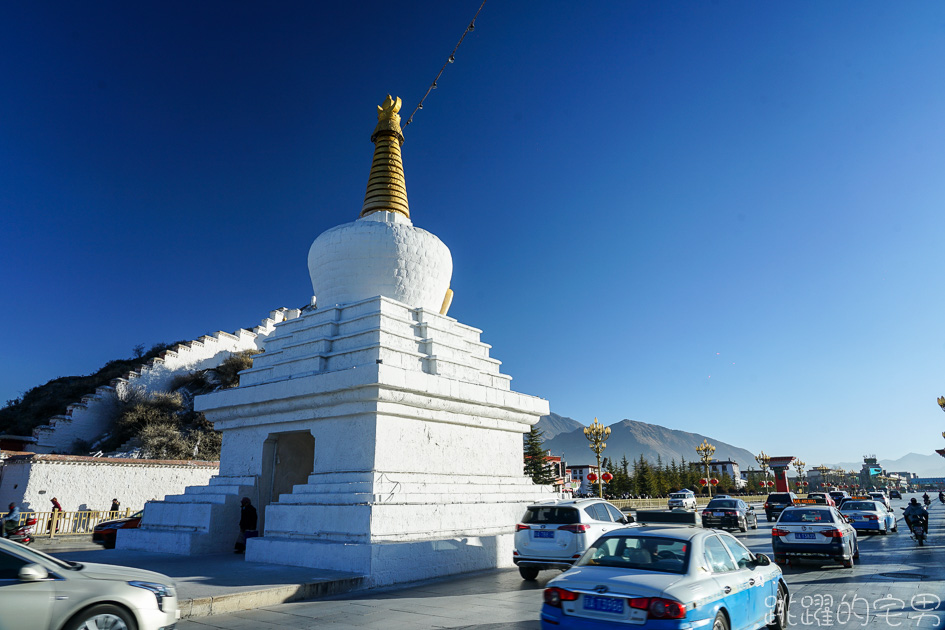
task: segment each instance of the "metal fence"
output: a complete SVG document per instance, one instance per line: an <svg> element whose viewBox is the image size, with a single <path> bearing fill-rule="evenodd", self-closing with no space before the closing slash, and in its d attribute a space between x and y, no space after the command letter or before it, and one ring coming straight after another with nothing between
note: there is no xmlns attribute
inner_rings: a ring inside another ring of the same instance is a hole
<svg viewBox="0 0 945 630"><path fill-rule="evenodd" d="M668 505L668 498L650 498L648 499L630 499L610 500L611 503L620 509L629 509L633 510L642 509L667 509ZM739 495L735 497L748 503L762 503L767 499L767 495ZM702 506L707 505L710 499L709 497L696 496L697 505Z"/></svg>
<svg viewBox="0 0 945 630"><path fill-rule="evenodd" d="M99 523L110 520L128 517L133 513L131 509L116 511L72 511L21 512L18 525L22 525L35 517L36 523L32 529L33 537L46 537L51 538L65 536L76 536L89 535ZM7 513L2 513L1 517L6 518Z"/></svg>

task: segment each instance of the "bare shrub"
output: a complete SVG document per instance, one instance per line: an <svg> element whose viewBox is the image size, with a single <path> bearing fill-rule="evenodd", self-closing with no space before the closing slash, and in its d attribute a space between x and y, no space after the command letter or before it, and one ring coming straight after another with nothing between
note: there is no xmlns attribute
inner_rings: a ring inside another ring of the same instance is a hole
<svg viewBox="0 0 945 630"><path fill-rule="evenodd" d="M245 350L229 357L222 362L215 370L220 377L220 388L231 388L239 386L239 372L245 370L250 369L253 365L253 356L262 352L261 350Z"/></svg>

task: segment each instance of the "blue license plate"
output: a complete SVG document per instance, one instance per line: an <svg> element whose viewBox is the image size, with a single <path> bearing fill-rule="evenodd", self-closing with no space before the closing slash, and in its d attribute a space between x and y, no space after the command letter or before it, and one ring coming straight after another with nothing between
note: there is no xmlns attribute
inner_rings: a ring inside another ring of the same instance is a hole
<svg viewBox="0 0 945 630"><path fill-rule="evenodd" d="M813 533L795 533L795 538L800 539L815 539L816 535Z"/></svg>
<svg viewBox="0 0 945 630"><path fill-rule="evenodd" d="M535 538L554 538L554 531L547 531L537 530L532 532Z"/></svg>
<svg viewBox="0 0 945 630"><path fill-rule="evenodd" d="M624 601L618 598L589 595L584 595L583 602L584 609L589 610L593 610L603 612L622 614L624 609Z"/></svg>

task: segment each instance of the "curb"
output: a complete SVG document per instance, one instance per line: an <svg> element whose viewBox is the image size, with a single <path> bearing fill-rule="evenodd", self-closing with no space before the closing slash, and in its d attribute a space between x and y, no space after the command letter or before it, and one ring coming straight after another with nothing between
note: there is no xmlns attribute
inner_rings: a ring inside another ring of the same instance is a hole
<svg viewBox="0 0 945 630"><path fill-rule="evenodd" d="M178 600L178 606L182 619L204 617L253 609L278 604L301 600L315 599L348 592L363 587L364 577L336 580L325 580L258 590L245 591L217 596Z"/></svg>

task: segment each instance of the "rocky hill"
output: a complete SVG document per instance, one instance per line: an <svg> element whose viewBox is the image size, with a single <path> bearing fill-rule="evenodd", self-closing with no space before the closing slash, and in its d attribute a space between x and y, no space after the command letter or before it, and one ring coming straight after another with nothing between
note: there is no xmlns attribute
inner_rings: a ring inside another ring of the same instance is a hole
<svg viewBox="0 0 945 630"><path fill-rule="evenodd" d="M658 456L668 465L674 458L678 464L683 458L688 462L698 461L698 456L694 448L706 439L716 447L715 458L722 460L730 459L737 462L742 470L757 465L751 452L705 435L676 430L657 425L625 419L610 426L612 432L602 455L618 461L624 456L631 461L642 456L654 464ZM594 462L594 455L583 432L584 425L570 418L551 414L541 418L537 425L545 434L545 448L551 451L553 455L561 455L570 465L587 464Z"/></svg>

